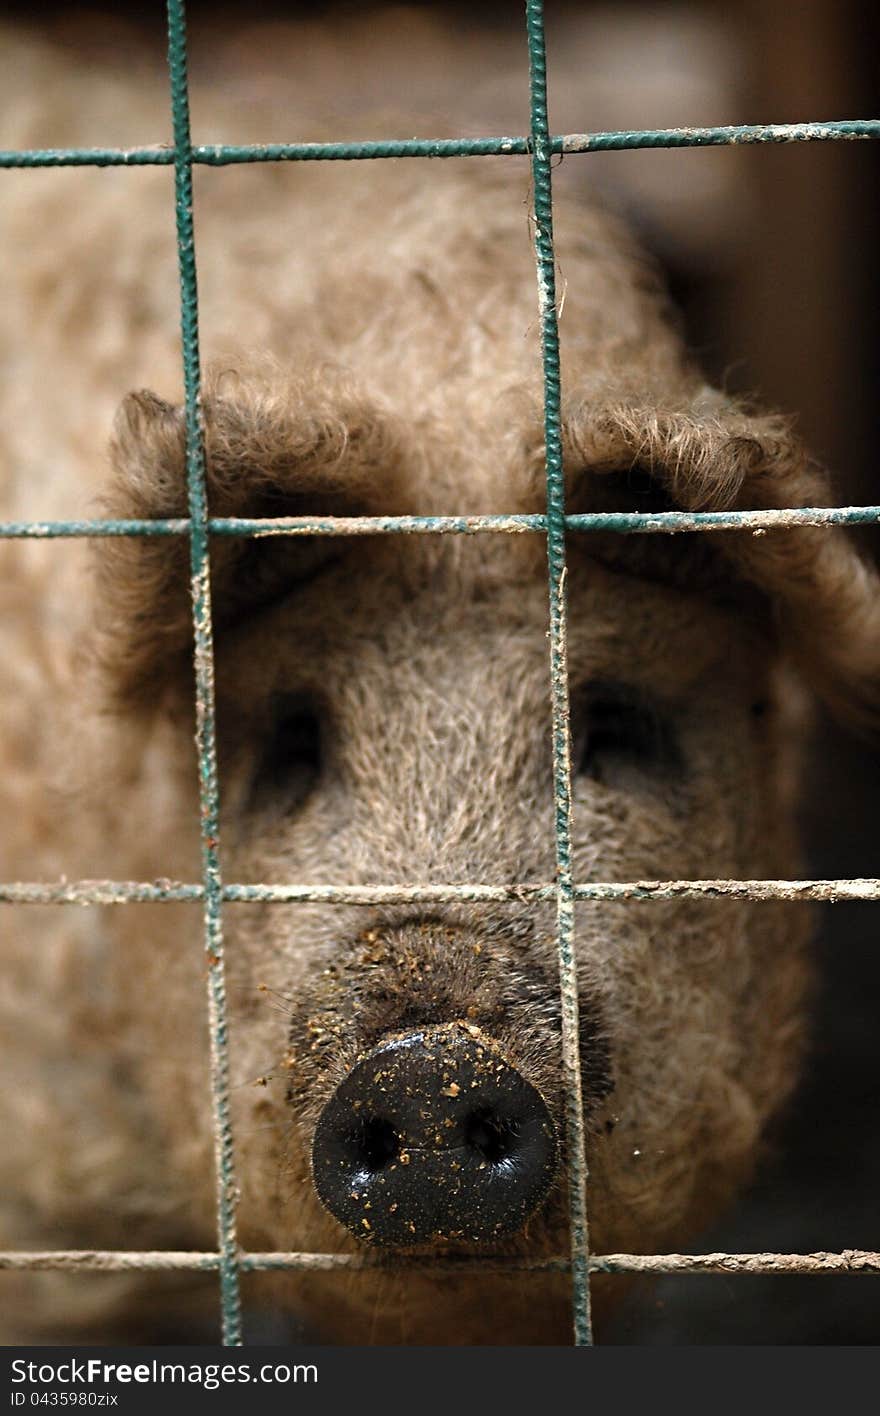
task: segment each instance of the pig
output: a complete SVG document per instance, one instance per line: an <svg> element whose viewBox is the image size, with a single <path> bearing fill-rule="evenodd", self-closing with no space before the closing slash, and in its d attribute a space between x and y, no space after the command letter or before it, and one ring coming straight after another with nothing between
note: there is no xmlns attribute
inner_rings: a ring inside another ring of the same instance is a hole
<svg viewBox="0 0 880 1416"><path fill-rule="evenodd" d="M555 904L514 893L504 902L230 904L224 914L239 1242L245 1250L365 1255L365 1268L248 1276L244 1299L253 1330L352 1343L556 1343L570 1340L569 1278L562 1272L499 1271L498 1256L538 1265L569 1247ZM527 160L262 165L195 172L208 507L215 516L481 515L545 510L543 397ZM556 878L545 541L531 534L212 538L211 551L223 877L228 882L322 885L536 885ZM877 577L838 528L796 527L753 534L569 535L566 580L576 881L790 878L800 870L795 811L813 697L860 723L876 713L879 639ZM192 903L4 909L0 1001L3 1047L0 1249L212 1249L217 1246L202 924ZM591 1234L594 1252L660 1253L690 1241L747 1180L802 1067L812 974L805 907L722 897L579 903L575 923ZM187 540L2 541L4 879L201 879ZM5 174L4 245L2 495L6 520L98 515L152 519L187 515L171 173L85 170ZM757 411L710 387L688 352L660 276L619 219L593 202L559 198L555 243L566 295L560 321L567 510L737 510L832 504L828 484L781 416ZM2 1274L4 1341L204 1341L216 1313L215 1275L11 1273ZM95 80L50 43L8 33L11 77L4 114L7 147L89 142L111 112L133 142L161 132L166 93L152 72ZM239 137L291 130L277 94L235 113ZM223 92L195 86L194 113L224 121ZM599 1336L622 1280L593 1282Z"/></svg>

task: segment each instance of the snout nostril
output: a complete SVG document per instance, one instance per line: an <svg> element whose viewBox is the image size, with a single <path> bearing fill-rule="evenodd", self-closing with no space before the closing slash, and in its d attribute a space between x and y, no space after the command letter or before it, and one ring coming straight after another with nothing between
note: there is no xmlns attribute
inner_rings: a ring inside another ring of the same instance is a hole
<svg viewBox="0 0 880 1416"><path fill-rule="evenodd" d="M510 1154L513 1148L517 1132L516 1123L508 1119L500 1118L490 1110L483 1109L472 1112L465 1120L463 1126L465 1143L468 1148L476 1152L489 1164L496 1165L505 1160Z"/></svg>
<svg viewBox="0 0 880 1416"><path fill-rule="evenodd" d="M353 1138L358 1158L364 1170L371 1174L377 1173L396 1157L400 1148L400 1136L389 1121L380 1117L373 1117L362 1122Z"/></svg>

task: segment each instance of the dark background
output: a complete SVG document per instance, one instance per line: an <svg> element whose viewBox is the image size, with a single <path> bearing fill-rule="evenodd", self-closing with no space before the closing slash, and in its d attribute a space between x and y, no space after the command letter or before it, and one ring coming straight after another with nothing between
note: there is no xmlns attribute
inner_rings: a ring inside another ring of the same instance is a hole
<svg viewBox="0 0 880 1416"><path fill-rule="evenodd" d="M802 435L833 470L837 501L880 503L878 446L880 143L837 142L671 153L623 153L566 159L560 181L600 183L626 208L662 261L685 316L689 339L714 380L795 414ZM787 122L877 117L878 7L844 0L745 0L739 4L574 4L548 1L550 104L553 131L727 123ZM727 1221L694 1242L695 1249L800 1251L880 1248L880 1037L876 1022L880 964L876 905L838 904L819 911L818 951L824 980L815 1015L811 1064L797 1096L771 1138L771 1153L758 1180ZM880 1280L863 1277L710 1277L635 1284L611 1336L616 1343L876 1343L880 1334ZM427 72L416 12L439 15L445 37L438 68L458 53L468 92L496 132L526 130L526 65L521 5L509 1L480 7L450 3L399 6L191 4L194 68L207 31L226 30L234 47L240 26L272 18L327 18L342 29L377 14L377 33L401 39L388 73L388 99L409 108L421 92L430 112L445 89L453 94L446 120L455 122L457 63L448 74ZM804 815L809 874L822 877L880 875L877 823L880 755L822 721L811 763ZM121 62L132 45L161 48L165 8L159 3L85 7L32 3L0 6L0 14L55 31L90 64ZM879 544L872 528L860 534L869 553ZM412 91L395 93L395 75L407 75Z"/></svg>

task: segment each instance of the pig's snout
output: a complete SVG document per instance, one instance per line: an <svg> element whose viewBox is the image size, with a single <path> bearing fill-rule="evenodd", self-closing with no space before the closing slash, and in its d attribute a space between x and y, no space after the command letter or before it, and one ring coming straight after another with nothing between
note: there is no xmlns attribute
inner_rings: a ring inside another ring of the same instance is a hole
<svg viewBox="0 0 880 1416"><path fill-rule="evenodd" d="M318 1196L333 1215L360 1239L384 1246L404 1246L443 1241L488 1242L519 1230L549 1190L557 1165L556 1129L542 1096L476 1027L454 1022L389 1039L361 1058L336 1089L318 1119L313 1146L313 1177Z"/></svg>

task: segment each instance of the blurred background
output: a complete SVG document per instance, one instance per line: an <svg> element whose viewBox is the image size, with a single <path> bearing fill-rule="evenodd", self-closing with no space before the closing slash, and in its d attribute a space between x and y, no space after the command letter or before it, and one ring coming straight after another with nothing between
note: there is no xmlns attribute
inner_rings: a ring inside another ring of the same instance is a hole
<svg viewBox="0 0 880 1416"><path fill-rule="evenodd" d="M558 167L556 181L574 187L600 186L628 214L663 265L684 315L689 341L714 381L794 414L802 436L833 471L836 501L880 503L878 385L880 373L880 142L839 142L569 156ZM759 0L654 4L625 0L603 4L547 0L551 125L554 132L877 117L880 10L857 0ZM265 83L289 83L295 112L299 72L311 93L326 94L331 137L357 138L357 114L368 108L412 114L420 133L523 133L527 126L526 56L520 2L481 4L235 4L190 0L193 72L236 89L237 104ZM818 945L824 982L815 1013L811 1066L798 1095L777 1127L760 1177L728 1220L694 1243L693 1249L790 1251L880 1249L880 913L869 905L824 906ZM876 1343L880 1337L880 1278L710 1277L634 1284L609 1340L626 1344L751 1343ZM804 807L809 874L822 877L879 875L880 754L821 722ZM0 5L0 17L50 32L96 72L162 62L164 7L158 1L84 6L29 2ZM203 132L194 109L195 141L235 140L235 130ZM861 532L867 550L877 553L878 531ZM266 139L296 140L293 132L265 133ZM362 65L365 37L376 65Z"/></svg>

